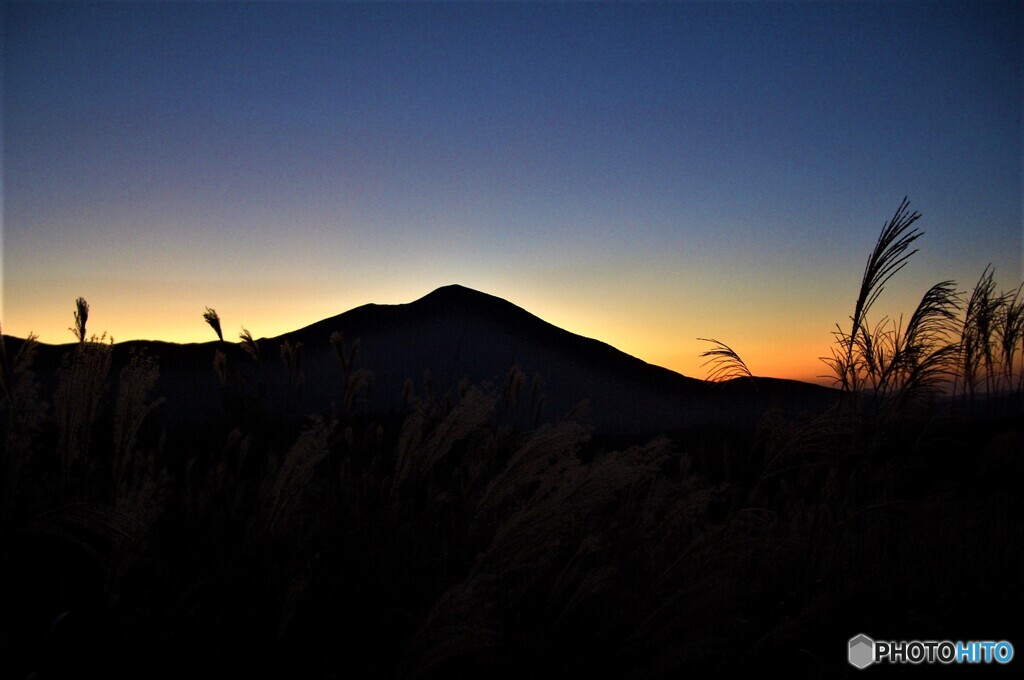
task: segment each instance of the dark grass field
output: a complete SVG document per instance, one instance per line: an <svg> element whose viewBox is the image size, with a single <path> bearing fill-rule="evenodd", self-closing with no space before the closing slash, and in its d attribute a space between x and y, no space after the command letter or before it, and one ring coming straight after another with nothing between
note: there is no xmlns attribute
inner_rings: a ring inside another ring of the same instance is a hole
<svg viewBox="0 0 1024 680"><path fill-rule="evenodd" d="M27 363L12 373L4 416L0 656L4 677L79 677L88 671L111 677L565 677L569 676L672 677L742 672L830 678L858 672L846 663L846 640L862 631L878 639L1019 639L1022 595L1021 421L1010 396L938 401L897 412L881 408L854 409L837 393L833 405L800 417L768 409L757 424L696 426L641 440L603 435L588 421L573 417L521 427L514 416L532 398L523 390L470 387L444 394L415 391L388 413L365 413L357 401L314 415L267 411L224 386L220 406L204 420L180 425L160 418L150 393L159 363L137 361L109 371L109 345L87 343L69 350L52 395L41 393Z"/></svg>
<svg viewBox="0 0 1024 680"><path fill-rule="evenodd" d="M1024 444L1021 292L996 294L990 269L966 297L945 281L928 290L907 324L867 323L869 309L918 236L904 202L882 234L868 261L849 331L838 330L830 365L838 390L754 377L736 353L717 340L708 354L719 384L683 378L545 324L503 301L452 286L402 308L362 308L280 339L184 345L87 340L88 305L80 299L75 313L77 344L52 347L5 336L0 345L0 676L13 678L128 677L402 678L675 677L736 676L827 678L885 674L1019 673L1020 664L877 666L860 671L847 662L847 642L861 632L877 640L1021 641L1024 594ZM361 320L363 354L339 324ZM220 337L219 318L209 309L206 319ZM394 343L403 335L415 341L407 352Z"/></svg>

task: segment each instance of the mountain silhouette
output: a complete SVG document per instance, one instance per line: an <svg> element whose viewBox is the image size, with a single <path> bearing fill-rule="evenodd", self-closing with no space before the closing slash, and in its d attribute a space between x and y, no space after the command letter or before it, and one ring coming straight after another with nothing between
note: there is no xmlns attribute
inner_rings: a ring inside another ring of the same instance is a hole
<svg viewBox="0 0 1024 680"><path fill-rule="evenodd" d="M114 368L123 363L132 347L160 358L161 376L158 385L169 418L200 418L222 405L222 388L212 367L213 355L220 348L246 388L259 395L268 411L289 408L290 376L279 354L283 343L302 344L299 368L302 374L301 400L290 407L303 412L324 412L341 399L341 366L330 339L334 332L342 333L348 347L357 339L361 345L354 366L372 372L372 388L362 407L376 413L398 407L410 381L416 393L453 394L463 385L475 385L500 395L512 366L523 375L518 410L526 414L534 378L539 377L544 398L542 417L546 421L583 413L597 431L613 434L654 434L706 423L751 424L771 405L791 410L816 410L829 401L833 390L797 381L760 378L713 385L645 362L605 343L566 331L503 299L458 285L446 285L411 303L392 305L367 304L284 335L257 340L263 360L260 366L234 342L180 344L135 340L115 345ZM40 346L39 359L51 364L72 346Z"/></svg>

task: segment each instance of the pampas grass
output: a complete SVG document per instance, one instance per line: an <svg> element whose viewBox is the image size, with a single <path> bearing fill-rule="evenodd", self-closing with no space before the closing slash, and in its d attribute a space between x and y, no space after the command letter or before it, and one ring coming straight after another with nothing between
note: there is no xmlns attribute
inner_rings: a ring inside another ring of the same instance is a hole
<svg viewBox="0 0 1024 680"><path fill-rule="evenodd" d="M433 428L427 431L427 418L421 407L407 418L399 438L392 490L392 497L397 500L398 494L407 492L407 487L416 484L451 451L454 446L480 428L494 410L494 401L477 388L469 390Z"/></svg>
<svg viewBox="0 0 1024 680"><path fill-rule="evenodd" d="M960 361L960 376L962 380L962 393L969 399L973 399L980 382L990 387L994 353L993 337L999 300L995 293L994 272L989 264L975 285L967 304L962 327Z"/></svg>
<svg viewBox="0 0 1024 680"><path fill-rule="evenodd" d="M864 335L868 328L866 317L871 308L883 291L889 280L905 266L908 260L917 250L906 252L923 233L910 227L922 216L917 212L909 212L909 201L905 198L888 223L883 227L875 246L866 263L853 314L850 318L852 330L847 334L837 327L837 338L841 346L837 368L839 381L845 391L856 391L861 384L856 355L857 338Z"/></svg>
<svg viewBox="0 0 1024 680"><path fill-rule="evenodd" d="M1007 391L1016 392L1018 398L1024 391L1024 295L1024 282L1011 294L1002 295L1003 303L996 320L996 325L1003 369L1002 377ZM1020 358L1016 366L1014 362L1019 352Z"/></svg>
<svg viewBox="0 0 1024 680"><path fill-rule="evenodd" d="M892 341L893 349L891 363L883 368L883 384L897 392L897 396L904 399L938 392L955 374L955 357L958 347L956 340L956 327L957 315L960 308L960 298L953 281L943 281L929 288L909 320L905 332L901 333L897 324Z"/></svg>
<svg viewBox="0 0 1024 680"><path fill-rule="evenodd" d="M982 391L988 396L1001 389L1018 398L1024 391L1024 302L1021 296L1023 284L1014 291L997 294L993 268L989 265L976 283L968 300L962 324L960 350L958 360L959 376L959 391L965 400L973 401L977 392ZM1015 366L1015 357L1021 352L1022 361Z"/></svg>
<svg viewBox="0 0 1024 680"><path fill-rule="evenodd" d="M278 470L268 478L275 481L269 495L270 505L268 526L272 531L296 504L319 464L329 455L328 440L332 433L333 426L320 417L314 417L288 450Z"/></svg>
<svg viewBox="0 0 1024 680"><path fill-rule="evenodd" d="M155 357L146 356L132 348L128 362L121 371L114 411L113 426L112 495L114 507L132 507L151 506L150 498L155 492L155 478L159 474L143 461L144 454L139 448L139 436L144 422L150 414L164 402L163 398L150 398L159 376L159 366Z"/></svg>
<svg viewBox="0 0 1024 680"><path fill-rule="evenodd" d="M753 377L746 364L734 350L726 344L714 339L698 338L698 340L711 343L715 348L703 352L699 357L708 359L702 366L712 365L706 380L710 382L721 382L738 378L749 378Z"/></svg>
<svg viewBox="0 0 1024 680"><path fill-rule="evenodd" d="M882 365L888 363L883 356L877 355L879 340L885 340L891 331L882 324L872 329L867 320L868 313L892 277L902 269L916 250L908 251L910 247L923 233L910 227L921 217L918 212L909 213L909 202L905 197L894 215L883 228L866 263L853 313L850 318L850 331L846 333L838 323L833 333L837 345L832 351L832 357L822 359L831 369L835 380L844 392L856 396L869 380L878 384L882 379Z"/></svg>
<svg viewBox="0 0 1024 680"><path fill-rule="evenodd" d="M878 398L901 403L939 393L956 375L955 359L959 348L956 338L957 313L961 304L953 281L944 281L931 287L925 294L904 328L902 317L898 320L884 318L869 332L866 319L854 341L854 353L849 373L857 383L868 389Z"/></svg>
<svg viewBox="0 0 1024 680"><path fill-rule="evenodd" d="M75 336L77 340L81 343L85 342L87 337L86 332L86 328L89 312L89 306L87 302L83 297L78 297L75 302L76 308L74 312L74 317L75 325L69 329Z"/></svg>
<svg viewBox="0 0 1024 680"><path fill-rule="evenodd" d="M980 388L990 395L999 385L1010 391L1020 387L1024 365L1017 371L1013 362L1024 335L1024 306L1019 292L997 294L992 267L987 267L965 303L953 280L942 281L927 290L904 328L902 319L884 318L872 326L867 315L891 279L917 251L909 248L924 233L910 227L921 215L910 211L905 198L891 220L885 225L867 263L848 333L837 325L831 357L821 359L830 367L834 381L849 396L856 412L863 392L871 393L875 407L887 403L900 407L912 401L921 401L950 390L960 393L965 401L972 401Z"/></svg>
<svg viewBox="0 0 1024 680"><path fill-rule="evenodd" d="M41 419L46 406L38 401L37 388L32 366L38 346L38 337L34 334L30 334L22 342L13 356L9 356L2 333L0 333L0 388L3 397L0 401L0 406L8 415L8 436L35 426Z"/></svg>
<svg viewBox="0 0 1024 680"><path fill-rule="evenodd" d="M16 352L10 356L3 335L0 331L0 444L4 454L0 456L0 532L10 517L15 514L21 498L25 496L30 487L25 478L26 471L36 457L36 442L49 406L40 399L38 385L32 367L38 345L36 336L32 334L22 341Z"/></svg>
<svg viewBox="0 0 1024 680"><path fill-rule="evenodd" d="M960 622L963 611L947 594L1020 610L1022 540L1012 519L1020 514L1019 425L979 416L943 419L935 408L905 409L902 404L923 403L966 365L979 392L1020 384L1022 292L997 295L988 270L967 309L950 280L931 286L909 317L868 322L873 303L910 255L916 234L905 202L879 238L865 273L849 332L836 337L834 378L885 414L843 407L798 418L770 410L755 427L694 428L644 442L607 439L573 418L543 422L543 382L512 365L502 383L437 389L427 374L419 397L409 381L401 402L375 411L368 407L369 372L358 366L359 341L303 336L310 357L333 351L339 362L341 403L311 417L287 409L225 408L188 424L161 418L159 360L96 340L82 342L65 355L49 415L39 402L31 337L12 357L0 336L0 424L3 428L4 513L0 513L0 570L25 559L18 578L4 579L0 670L22 678L34 670L35 631L22 621L83 609L98 622L95 638L117 649L103 662L127 675L161 658L167 673L306 677L591 676L641 677L790 672L796 655L820 678L846 673L844 623L868 610L879 620L903 621L909 611L942 625ZM244 327L239 346L217 344L214 368L227 396L245 398L241 383L287 372L291 391L301 384L300 349L292 338L280 345L285 369L261 360L265 350ZM707 339L711 380L751 376L738 354L725 343ZM101 598L89 589L99 573ZM971 336L967 363L961 335Z"/></svg>
<svg viewBox="0 0 1024 680"><path fill-rule="evenodd" d="M359 339L354 340L348 348L342 331L335 331L329 336L330 344L339 362L342 371L341 380L342 394L340 410L343 417L352 416L356 404L361 394L368 398L373 382L373 374L364 368L356 368L356 363L360 350L361 344Z"/></svg>
<svg viewBox="0 0 1024 680"><path fill-rule="evenodd" d="M257 340L254 339L250 331L243 327L240 336L240 344L242 348L254 361L258 365L262 365L262 352Z"/></svg>
<svg viewBox="0 0 1024 680"><path fill-rule="evenodd" d="M54 400L58 429L57 451L60 464L62 483L67 487L73 480L83 481L91 450L93 430L105 404L107 375L110 370L113 339L108 342L105 334L81 343L64 356L61 366L58 385Z"/></svg>
<svg viewBox="0 0 1024 680"><path fill-rule="evenodd" d="M213 329L217 336L219 341L223 342L223 335L219 316L215 310L207 306L202 316L205 322Z"/></svg>

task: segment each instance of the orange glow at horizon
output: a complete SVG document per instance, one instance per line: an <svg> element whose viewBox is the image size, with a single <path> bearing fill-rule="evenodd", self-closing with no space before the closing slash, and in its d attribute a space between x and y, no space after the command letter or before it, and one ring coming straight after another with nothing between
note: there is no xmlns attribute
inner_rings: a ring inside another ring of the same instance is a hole
<svg viewBox="0 0 1024 680"><path fill-rule="evenodd" d="M826 383L833 329L853 311L866 257L903 196L922 215L920 248L871 311L871 321L910 315L930 285L952 279L966 291L990 265L1002 290L1015 291L1021 278L1020 68L1018 12L1010 5L953 5L925 14L896 2L868 12L842 3L818 7L646 4L512 6L291 3L15 3L5 18L0 322L5 333L70 344L74 300L81 295L92 305L86 333L184 343L215 339L201 315L208 305L220 314L225 340L237 341L243 326L257 338L283 335L365 304L403 304L453 282L506 300L552 324L696 379L708 375L701 336L727 343L756 374ZM891 37L909 33L919 37L891 55Z"/></svg>
<svg viewBox="0 0 1024 680"><path fill-rule="evenodd" d="M351 289L348 296L328 296L296 285L293 290L277 288L277 295L253 296L249 285L197 287L184 291L170 284L142 283L129 287L122 282L92 283L83 294L91 305L87 332L120 341L151 340L179 343L203 343L215 340L215 334L201 318L206 304L219 312L226 341L235 341L244 326L256 337L273 337L293 331L367 303L400 304L415 301L437 286L424 288L397 285L389 289ZM699 354L711 346L696 339L715 333L702 332L693 314L685 318L655 307L608 307L599 302L554 303L553 297L527 293L505 297L512 303L565 330L606 343L634 357L693 378L704 379L708 372ZM818 358L828 353L828 336L819 332L820 342L797 341L792 330L784 338L760 338L756 331L732 329L720 338L738 352L755 375L830 384L820 377L828 371ZM32 332L46 344L67 344L75 341L71 332L74 299L66 295L64 286L46 287L26 287L33 292L7 304L15 323L3 321L3 333L23 338ZM780 344L787 347L785 354L778 351Z"/></svg>

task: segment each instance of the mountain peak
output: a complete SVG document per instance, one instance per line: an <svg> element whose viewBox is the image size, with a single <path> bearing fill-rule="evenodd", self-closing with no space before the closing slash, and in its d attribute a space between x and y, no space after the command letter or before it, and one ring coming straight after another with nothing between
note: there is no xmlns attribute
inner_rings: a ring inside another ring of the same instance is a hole
<svg viewBox="0 0 1024 680"><path fill-rule="evenodd" d="M449 284L436 289L424 296L418 301L429 300L461 300L484 299L493 299L495 296L458 284Z"/></svg>
<svg viewBox="0 0 1024 680"><path fill-rule="evenodd" d="M451 284L438 288L412 303L419 307L432 307L466 309L500 306L505 308L514 306L505 299L457 284Z"/></svg>

